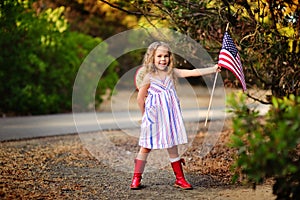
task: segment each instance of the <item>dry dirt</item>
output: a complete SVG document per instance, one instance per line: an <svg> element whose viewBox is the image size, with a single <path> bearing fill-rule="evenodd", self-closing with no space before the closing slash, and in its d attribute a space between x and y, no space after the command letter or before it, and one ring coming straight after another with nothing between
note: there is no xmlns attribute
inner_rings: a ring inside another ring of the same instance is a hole
<svg viewBox="0 0 300 200"><path fill-rule="evenodd" d="M184 191L173 187L174 175L170 168L163 169L159 171L146 173L143 178L144 189L133 191L129 189L132 174L118 171L103 163L94 158L85 147L77 134L62 136L17 141L1 142L0 163L1 174L0 187L0 198L3 199L157 199L201 199L232 200L270 200L276 198L272 194L272 187L269 182L259 186L254 190L249 186L243 186L239 184L232 184L230 180L232 175L230 169L235 153L233 149L228 148L227 144L231 132L229 127L225 127L217 143L209 154L202 159L197 156L198 147L203 141L205 134L205 130L200 129L189 150L183 155L187 161L187 165L184 169L188 180L194 186L194 190ZM119 145L128 145L132 148L137 149L137 144L129 138L127 142L123 142ZM119 131L109 131L105 134L108 134ZM124 139L119 140L115 138L117 142Z"/></svg>

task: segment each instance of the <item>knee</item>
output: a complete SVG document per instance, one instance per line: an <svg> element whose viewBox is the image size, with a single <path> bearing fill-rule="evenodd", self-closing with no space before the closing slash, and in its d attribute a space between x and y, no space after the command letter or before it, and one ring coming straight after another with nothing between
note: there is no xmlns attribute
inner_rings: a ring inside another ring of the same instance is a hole
<svg viewBox="0 0 300 200"><path fill-rule="evenodd" d="M140 153L150 153L151 149L146 148L142 147L141 146Z"/></svg>
<svg viewBox="0 0 300 200"><path fill-rule="evenodd" d="M174 147L167 149L168 153L170 158L175 158L179 157L177 146L174 146Z"/></svg>

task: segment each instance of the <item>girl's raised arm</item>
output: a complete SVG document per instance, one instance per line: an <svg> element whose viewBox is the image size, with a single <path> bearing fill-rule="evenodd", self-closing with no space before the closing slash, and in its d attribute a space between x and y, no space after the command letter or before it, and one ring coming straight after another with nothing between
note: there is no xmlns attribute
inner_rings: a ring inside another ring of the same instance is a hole
<svg viewBox="0 0 300 200"><path fill-rule="evenodd" d="M212 67L202 68L201 69L199 68L190 70L184 69L180 69L174 68L174 72L177 77L190 77L201 76L210 74L215 73L220 70L218 65L217 64Z"/></svg>

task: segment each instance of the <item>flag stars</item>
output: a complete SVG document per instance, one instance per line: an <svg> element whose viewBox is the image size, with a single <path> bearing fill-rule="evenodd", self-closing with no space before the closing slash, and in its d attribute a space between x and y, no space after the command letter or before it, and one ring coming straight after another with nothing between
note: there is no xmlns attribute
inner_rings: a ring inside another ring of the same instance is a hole
<svg viewBox="0 0 300 200"><path fill-rule="evenodd" d="M237 55L238 51L230 36L227 32L225 32L223 40L223 46L222 48L227 50L228 51L235 57Z"/></svg>

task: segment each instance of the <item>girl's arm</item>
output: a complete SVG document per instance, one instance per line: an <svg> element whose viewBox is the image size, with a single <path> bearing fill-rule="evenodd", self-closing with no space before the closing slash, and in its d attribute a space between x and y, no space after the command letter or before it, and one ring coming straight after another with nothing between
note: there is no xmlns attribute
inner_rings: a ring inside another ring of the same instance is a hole
<svg viewBox="0 0 300 200"><path fill-rule="evenodd" d="M191 70L184 69L180 69L174 68L174 73L175 73L177 77L189 77L202 76L210 74L215 73L220 70L219 66L217 64L212 67L204 68L199 68Z"/></svg>
<svg viewBox="0 0 300 200"><path fill-rule="evenodd" d="M144 78L142 86L140 87L138 93L137 97L137 101L140 111L141 109L142 114L144 113L145 107L145 100L147 96L148 92L148 89L150 85L150 80L148 75L147 74Z"/></svg>

